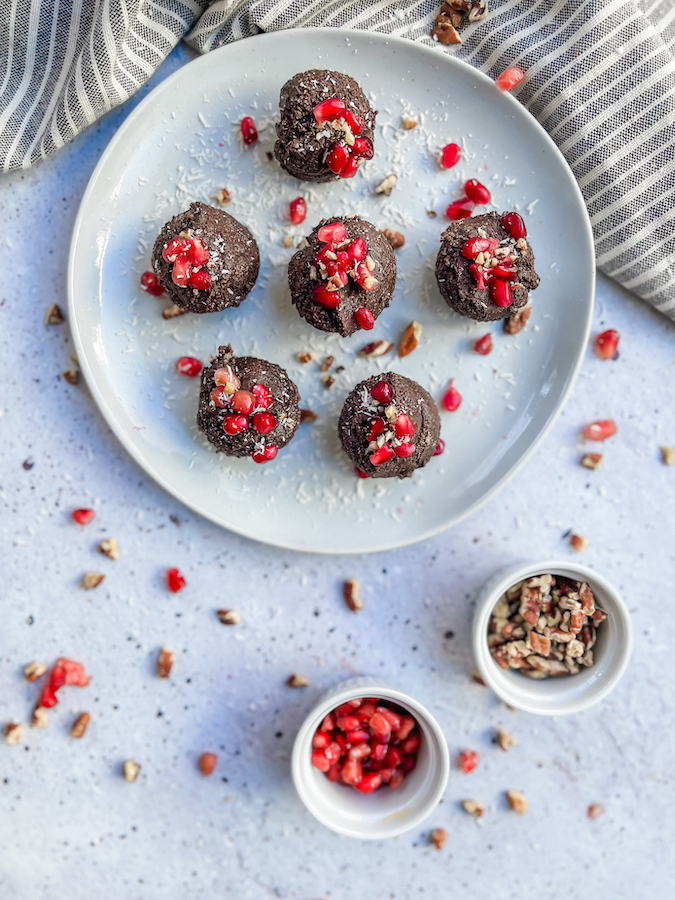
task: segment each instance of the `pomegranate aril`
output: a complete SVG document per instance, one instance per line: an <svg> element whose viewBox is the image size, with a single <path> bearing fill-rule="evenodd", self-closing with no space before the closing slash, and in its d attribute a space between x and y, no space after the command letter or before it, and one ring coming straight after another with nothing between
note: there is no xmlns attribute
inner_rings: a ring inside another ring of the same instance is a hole
<svg viewBox="0 0 675 900"><path fill-rule="evenodd" d="M178 359L176 363L176 370L183 375L190 377L194 377L198 375L202 368L202 363L196 358L186 356Z"/></svg>
<svg viewBox="0 0 675 900"><path fill-rule="evenodd" d="M356 707L349 701L342 704L334 711L336 717L347 716L351 715L354 709L360 706L360 702Z"/></svg>
<svg viewBox="0 0 675 900"><path fill-rule="evenodd" d="M224 386L218 386L210 392L210 399L218 408L223 409L228 408L230 396L225 390Z"/></svg>
<svg viewBox="0 0 675 900"><path fill-rule="evenodd" d="M199 267L204 265L210 260L210 253L200 238L195 237L191 239L189 248L187 250L187 255L190 261L194 266Z"/></svg>
<svg viewBox="0 0 675 900"><path fill-rule="evenodd" d="M400 766L403 761L403 754L398 747L389 747L386 752L385 762L388 767L393 768Z"/></svg>
<svg viewBox="0 0 675 900"><path fill-rule="evenodd" d="M478 237L469 238L463 245L461 251L462 255L469 259L475 259L479 254L496 249L492 240L487 238ZM498 240L496 245L499 246Z"/></svg>
<svg viewBox="0 0 675 900"><path fill-rule="evenodd" d="M382 763L387 755L389 748L387 743L379 743L375 741L371 741L371 751L370 760L375 763Z"/></svg>
<svg viewBox="0 0 675 900"><path fill-rule="evenodd" d="M404 716L400 728L397 729L395 733L395 738L401 741L405 740L410 734L415 726L415 721L412 717Z"/></svg>
<svg viewBox="0 0 675 900"><path fill-rule="evenodd" d="M386 767L382 767L384 768L380 768L378 773L380 776L382 784L389 784L391 780L393 773L393 769Z"/></svg>
<svg viewBox="0 0 675 900"><path fill-rule="evenodd" d="M370 756L371 750L369 744L365 742L361 742L351 747L348 754L350 759L364 759Z"/></svg>
<svg viewBox="0 0 675 900"><path fill-rule="evenodd" d="M141 288L154 296L161 296L165 291L165 287L161 284L159 282L157 275L151 271L146 271L141 275L140 282Z"/></svg>
<svg viewBox="0 0 675 900"><path fill-rule="evenodd" d="M524 240L527 236L527 230L523 219L517 212L508 212L502 216L501 223L504 229L508 232L510 236L517 240L523 238Z"/></svg>
<svg viewBox="0 0 675 900"><path fill-rule="evenodd" d="M177 237L170 240L162 252L162 256L165 261L169 263L175 262L178 257L186 254L192 242L187 238L183 237Z"/></svg>
<svg viewBox="0 0 675 900"><path fill-rule="evenodd" d="M441 438L437 444L433 456L441 455L444 451L445 447L445 443Z"/></svg>
<svg viewBox="0 0 675 900"><path fill-rule="evenodd" d="M188 286L198 290L208 290L211 286L211 277L208 271L201 269L191 273L188 280Z"/></svg>
<svg viewBox="0 0 675 900"><path fill-rule="evenodd" d="M401 743L401 749L404 754L412 754L416 750L417 750L420 744L420 736L418 732L412 731L408 737Z"/></svg>
<svg viewBox="0 0 675 900"><path fill-rule="evenodd" d="M456 165L459 161L461 157L461 147L455 143L450 143L443 148L441 153L440 164L442 168L449 169Z"/></svg>
<svg viewBox="0 0 675 900"><path fill-rule="evenodd" d="M357 728L357 729L345 732L345 738L348 743L361 743L369 740L371 736L369 732L362 728Z"/></svg>
<svg viewBox="0 0 675 900"><path fill-rule="evenodd" d="M258 139L258 132L253 119L250 117L244 117L242 120L240 125L243 142L247 145L253 145Z"/></svg>
<svg viewBox="0 0 675 900"><path fill-rule="evenodd" d="M336 251L336 261L338 265L343 268L347 269L351 268L353 264L353 260L351 260L348 253L344 250Z"/></svg>
<svg viewBox="0 0 675 900"><path fill-rule="evenodd" d="M253 426L256 431L261 434L264 435L271 433L277 426L277 419L273 414L266 412L259 413L256 413L253 418Z"/></svg>
<svg viewBox="0 0 675 900"><path fill-rule="evenodd" d="M235 415L231 414L226 416L223 421L223 430L229 435L234 436L248 429L249 425L249 419L244 415Z"/></svg>
<svg viewBox="0 0 675 900"><path fill-rule="evenodd" d="M409 755L405 757L403 764L403 770L404 774L408 774L416 767L417 761L415 755Z"/></svg>
<svg viewBox="0 0 675 900"><path fill-rule="evenodd" d="M446 210L446 217L453 221L457 221L471 216L475 206L474 202L467 199L468 198L464 198L450 203Z"/></svg>
<svg viewBox="0 0 675 900"><path fill-rule="evenodd" d="M340 305L342 298L338 290L330 290L323 284L318 284L313 287L312 292L312 300L323 307L330 309L335 309Z"/></svg>
<svg viewBox="0 0 675 900"><path fill-rule="evenodd" d="M186 586L186 582L181 572L177 568L173 568L167 571L167 585L170 591L174 593L178 592Z"/></svg>
<svg viewBox="0 0 675 900"><path fill-rule="evenodd" d="M619 341L620 337L618 332L610 329L598 335L595 341L595 351L598 356L603 359L614 359L617 354Z"/></svg>
<svg viewBox="0 0 675 900"><path fill-rule="evenodd" d="M474 262L469 265L469 270L476 283L478 290L483 290L487 287L486 271Z"/></svg>
<svg viewBox="0 0 675 900"><path fill-rule="evenodd" d="M376 707L375 702L371 701L364 701L364 702L355 714L360 721L364 722L368 720L372 714L376 711Z"/></svg>
<svg viewBox="0 0 675 900"><path fill-rule="evenodd" d="M84 525L88 524L95 518L95 511L92 509L76 509L71 514L73 519L77 524Z"/></svg>
<svg viewBox="0 0 675 900"><path fill-rule="evenodd" d="M467 774L473 770L478 764L478 754L472 750L465 750L460 753L459 763L462 771Z"/></svg>
<svg viewBox="0 0 675 900"><path fill-rule="evenodd" d="M354 315L356 321L360 328L367 330L371 330L374 326L375 319L373 313L369 310L365 308L358 308Z"/></svg>
<svg viewBox="0 0 675 900"><path fill-rule="evenodd" d="M274 405L274 399L270 390L264 384L257 383L252 386L251 391L255 398L255 406L264 410L268 410Z"/></svg>
<svg viewBox="0 0 675 900"><path fill-rule="evenodd" d="M325 755L331 765L332 765L338 762L343 752L341 747L336 741L331 741L324 749Z"/></svg>
<svg viewBox="0 0 675 900"><path fill-rule="evenodd" d="M473 350L481 355L488 355L492 350L493 345L492 342L492 335L489 333L474 341Z"/></svg>
<svg viewBox="0 0 675 900"><path fill-rule="evenodd" d="M237 390L232 396L230 401L231 407L235 412L246 416L250 415L256 405L256 399L254 395L251 391L243 390Z"/></svg>
<svg viewBox="0 0 675 900"><path fill-rule="evenodd" d="M451 385L448 390L444 395L442 399L442 404L445 409L450 412L453 412L457 410L461 404L462 400L461 394ZM442 450L438 452L442 452Z"/></svg>
<svg viewBox="0 0 675 900"><path fill-rule="evenodd" d="M192 269L190 262L187 256L179 256L174 262L172 270L172 280L177 286L182 287L187 286Z"/></svg>
<svg viewBox="0 0 675 900"><path fill-rule="evenodd" d="M397 729L401 726L401 716L386 707L378 706L376 709L378 713L384 716L388 721L393 731Z"/></svg>
<svg viewBox="0 0 675 900"><path fill-rule="evenodd" d="M396 447L394 451L397 457L401 458L405 458L409 457L414 454L416 448L414 444L410 443L403 443Z"/></svg>
<svg viewBox="0 0 675 900"><path fill-rule="evenodd" d="M416 431L415 427L410 417L404 413L400 413L396 419L394 425L394 429L396 434L399 438L407 436L411 437L415 435ZM393 712L391 715L394 716Z"/></svg>
<svg viewBox="0 0 675 900"><path fill-rule="evenodd" d="M335 719L332 714L328 714L324 719L321 726L321 730L327 732L332 732L335 728Z"/></svg>
<svg viewBox="0 0 675 900"><path fill-rule="evenodd" d="M268 444L261 450L257 450L252 453L252 457L253 461L260 464L268 462L274 459L278 452L278 447L273 444Z"/></svg>
<svg viewBox="0 0 675 900"><path fill-rule="evenodd" d="M326 775L329 781L336 782L340 780L340 769L339 765L332 765Z"/></svg>
<svg viewBox="0 0 675 900"><path fill-rule="evenodd" d="M495 82L496 87L500 89L500 90L509 91L518 85L525 77L523 70L515 66L513 66L508 68L498 76Z"/></svg>
<svg viewBox="0 0 675 900"><path fill-rule="evenodd" d="M365 122L363 118L350 110L347 110L344 114L344 118L352 133L356 137L362 134L365 126Z"/></svg>
<svg viewBox="0 0 675 900"><path fill-rule="evenodd" d="M329 771L331 764L328 760L324 751L320 749L316 749L312 752L311 759L311 764L322 772L326 773Z"/></svg>
<svg viewBox="0 0 675 900"><path fill-rule="evenodd" d="M599 420L586 426L583 431L583 435L586 439L594 441L603 441L611 437L617 433L618 429L616 423L612 420Z"/></svg>
<svg viewBox="0 0 675 900"><path fill-rule="evenodd" d="M350 759L347 760L342 768L341 775L343 782L354 785L363 778L362 765L359 759Z"/></svg>
<svg viewBox="0 0 675 900"><path fill-rule="evenodd" d="M306 218L307 210L306 202L303 197L298 197L291 201L290 200L289 208L289 212L291 224L298 225L302 223Z"/></svg>
<svg viewBox="0 0 675 900"><path fill-rule="evenodd" d="M389 444L384 444L383 446L377 449L374 453L370 455L369 460L372 465L377 467L393 459L396 454Z"/></svg>
<svg viewBox="0 0 675 900"><path fill-rule="evenodd" d="M374 152L373 143L366 137L357 137L351 149L352 154L357 157L367 159L372 159Z"/></svg>
<svg viewBox="0 0 675 900"><path fill-rule="evenodd" d="M354 280L366 291L373 291L377 286L378 282L365 262L360 262L357 265L353 273Z"/></svg>
<svg viewBox="0 0 675 900"><path fill-rule="evenodd" d="M504 308L511 306L513 302L513 296L511 287L509 283L502 280L496 279L490 282L490 297L497 306Z"/></svg>
<svg viewBox="0 0 675 900"><path fill-rule="evenodd" d="M376 735L387 736L392 732L392 726L388 719L380 712L376 711L369 720L369 726Z"/></svg>
<svg viewBox="0 0 675 900"><path fill-rule="evenodd" d="M397 769L392 774L389 783L390 788L394 790L400 787L404 779L404 773Z"/></svg>
<svg viewBox="0 0 675 900"><path fill-rule="evenodd" d="M518 274L517 269L513 266L503 264L499 264L496 266L492 267L490 271L493 278L496 279L511 282L516 280Z"/></svg>
<svg viewBox="0 0 675 900"><path fill-rule="evenodd" d="M331 742L331 738L330 734L324 731L317 731L314 735L312 741L312 746L316 749L325 749Z"/></svg>
<svg viewBox="0 0 675 900"><path fill-rule="evenodd" d="M349 748L348 748L346 739L343 733L339 732L333 736L334 741L338 746L342 753L346 754Z"/></svg>
<svg viewBox="0 0 675 900"><path fill-rule="evenodd" d="M354 785L355 787L360 793L367 794L371 793L381 786L382 780L379 773L373 773L364 776L361 780Z"/></svg>
<svg viewBox="0 0 675 900"><path fill-rule="evenodd" d="M370 390L370 394L378 403L385 404L390 403L394 396L394 390L389 382L383 380L376 383Z"/></svg>
<svg viewBox="0 0 675 900"><path fill-rule="evenodd" d="M371 476L367 474L357 467L354 467L354 473L358 478L363 479L367 479Z"/></svg>
<svg viewBox="0 0 675 900"><path fill-rule="evenodd" d="M320 267L322 263L326 265L329 260L334 260L337 258L335 245L331 243L326 243L316 254L313 261L316 267Z"/></svg>
<svg viewBox="0 0 675 900"><path fill-rule="evenodd" d="M347 110L345 101L339 98L331 98L317 104L313 109L313 114L316 122L321 123L325 121L330 121L344 117Z"/></svg>
<svg viewBox="0 0 675 900"><path fill-rule="evenodd" d="M489 203L491 199L490 191L482 184L475 179L469 179L464 186L465 193L468 199L479 205L483 205Z"/></svg>
<svg viewBox="0 0 675 900"><path fill-rule="evenodd" d="M349 150L346 144L342 142L335 142L326 155L325 162L329 169L335 174L339 175L350 158Z"/></svg>
<svg viewBox="0 0 675 900"><path fill-rule="evenodd" d="M240 386L240 380L234 373L230 367L222 367L215 370L213 378L216 385L225 387L224 388L227 394L233 394Z"/></svg>
<svg viewBox="0 0 675 900"><path fill-rule="evenodd" d="M359 166L359 157L355 155L350 155L340 171L339 176L341 178L351 178L355 176Z"/></svg>
<svg viewBox="0 0 675 900"><path fill-rule="evenodd" d="M344 715L342 716L338 716L336 720L336 724L338 728L345 732L352 731L358 729L360 724L359 719L351 715Z"/></svg>

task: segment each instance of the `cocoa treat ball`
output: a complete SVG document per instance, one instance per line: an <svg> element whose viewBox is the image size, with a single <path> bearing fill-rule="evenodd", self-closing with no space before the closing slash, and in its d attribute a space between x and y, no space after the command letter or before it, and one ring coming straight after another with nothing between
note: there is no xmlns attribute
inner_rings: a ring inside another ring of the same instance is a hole
<svg viewBox="0 0 675 900"><path fill-rule="evenodd" d="M249 229L227 213L196 201L185 211L172 218L162 229L153 247L152 266L160 282L173 302L186 311L197 313L209 313L240 305L254 286L259 270L259 253L257 244Z"/></svg>
<svg viewBox="0 0 675 900"><path fill-rule="evenodd" d="M328 70L310 70L296 75L283 85L280 95L280 118L274 152L283 169L298 179L317 182L325 182L354 177L363 160L372 158L376 112L372 108L357 82L351 76Z"/></svg>
<svg viewBox="0 0 675 900"><path fill-rule="evenodd" d="M541 281L534 268L534 255L528 241L525 225L519 214L514 212L492 212L454 222L441 234L441 243L436 262L436 278L441 293L448 305L461 315L480 321L491 321L508 318L527 304L530 290L535 290Z"/></svg>
<svg viewBox="0 0 675 900"><path fill-rule="evenodd" d="M391 246L382 233L370 223L356 216L342 218L334 217L320 221L289 262L288 277L292 301L301 316L318 329L347 336L360 329L371 330L378 315L391 303L396 280L396 263Z"/></svg>
<svg viewBox="0 0 675 900"><path fill-rule="evenodd" d="M203 369L197 421L198 426L217 450L229 456L249 456L257 463L270 462L294 436L300 421L298 389L285 370L276 364L253 357L235 357L229 345L219 347L209 366Z"/></svg>
<svg viewBox="0 0 675 900"><path fill-rule="evenodd" d="M428 392L417 383L394 372L372 376L358 384L347 397L339 419L338 428L343 448L358 469L367 476L377 478L397 477L402 478L409 477L417 469L426 465L433 455L440 437L440 418L436 405Z"/></svg>

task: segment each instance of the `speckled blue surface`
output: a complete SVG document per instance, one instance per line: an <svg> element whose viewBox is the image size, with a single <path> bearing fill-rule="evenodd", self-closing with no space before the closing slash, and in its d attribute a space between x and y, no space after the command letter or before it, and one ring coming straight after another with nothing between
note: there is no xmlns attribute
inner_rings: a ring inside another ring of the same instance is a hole
<svg viewBox="0 0 675 900"><path fill-rule="evenodd" d="M417 546L375 556L326 558L298 555L250 543L194 516L148 480L117 445L82 384L73 388L60 377L72 351L67 326L44 327L44 309L55 300L65 309L66 258L77 205L98 158L133 103L109 115L36 170L4 177L1 187L3 282L0 292L0 344L4 376L0 384L0 524L3 576L0 652L0 722L23 721L25 737L17 747L0 746L0 898L84 900L283 897L287 900L418 898L669 898L675 878L672 747L675 736L672 641L666 628L674 583L675 469L661 464L659 444L675 444L675 416L669 391L675 364L675 326L603 278L599 282L594 328L616 327L622 335L620 359L603 363L590 354L562 416L528 464L497 497L455 529ZM475 592L495 569L518 560L574 555L563 536L570 527L591 540L583 561L607 575L625 595L634 618L635 654L626 678L607 701L583 714L549 721L511 712L471 679L470 626ZM287 767L295 730L322 690L360 672L384 676L428 705L444 728L452 754L471 746L481 754L480 766L467 777L454 768L444 800L422 830L374 846L340 838L316 823L295 796ZM68 688L44 732L27 727L38 688L25 682L21 666L34 659L50 662L62 654L85 661L94 679L88 689ZM579 426L611 415L619 424L619 435L603 447L605 463L595 473L580 467ZM366 608L355 617L341 602L343 578L359 577ZM177 653L170 680L155 678L156 650L166 643ZM522 819L506 809L503 792L511 787L526 792L531 808ZM218 772L207 781L196 772L196 757L206 749L219 753ZM169 566L181 567L189 586L176 596L167 593L163 575ZM93 715L89 731L79 743L68 735L73 716L84 709ZM509 728L519 744L505 754L490 742L495 726ZM95 553L105 535L117 538L123 557L115 563ZM480 799L488 808L479 826L460 809L463 798ZM219 605L239 608L243 624L226 629L214 615ZM96 591L81 591L77 583L87 570L102 570L107 579ZM98 517L85 529L72 525L70 510L93 505ZM428 846L428 827L446 827L450 839L441 853ZM131 756L144 767L136 784L125 783L120 763ZM191 56L180 47L161 68L150 87ZM312 687L295 692L284 685L292 670L308 675ZM591 823L585 809L594 801L606 807L605 817Z"/></svg>

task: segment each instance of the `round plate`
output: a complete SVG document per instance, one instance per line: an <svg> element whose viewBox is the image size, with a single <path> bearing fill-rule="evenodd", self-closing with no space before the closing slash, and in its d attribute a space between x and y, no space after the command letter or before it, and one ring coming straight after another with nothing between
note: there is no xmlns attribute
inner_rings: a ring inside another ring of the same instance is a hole
<svg viewBox="0 0 675 900"><path fill-rule="evenodd" d="M223 47L191 62L161 83L124 122L99 162L83 198L74 233L69 264L69 297L71 324L82 370L104 416L130 454L156 481L191 508L226 528L264 542L298 550L345 553L388 549L423 539L458 521L498 489L536 445L560 409L573 380L588 337L594 286L594 259L590 225L577 183L555 145L521 105L479 72L438 50L381 35L330 29L299 29L264 35ZM443 301L434 282L434 264L447 203L461 195L463 180L474 176L491 188L494 209L522 211L542 278L528 327L515 337L503 334L501 324L483 325L458 317ZM371 331L343 339L317 331L298 316L290 301L285 268L293 251L282 242L289 235L296 244L321 217L359 213L379 227L393 227L405 234L406 246L397 252L398 278L394 300ZM255 289L239 309L163 320L161 312L168 302L139 291L139 276L149 267L151 247L162 223L197 199L216 205L215 194L222 187L233 195L227 210L251 229L260 246L261 272ZM260 356L285 366L301 391L302 406L318 413L270 465L218 455L197 430L195 421L199 382L176 373L175 360L185 354L206 361L222 343L231 343L236 353ZM375 157L351 180L321 186L294 180L271 159L279 89L294 73L319 66L351 74L379 110ZM460 410L441 414L445 452L408 480L358 480L338 441L336 420L347 393L369 374L390 369L417 380L439 400L452 377L464 398ZM358 350L373 339L397 342L412 319L425 326L418 349L401 360L395 350L378 360L357 357ZM438 150L451 140L463 146L463 159L452 171L438 168ZM242 144L238 125L244 114L255 117L261 140L251 148ZM295 228L288 221L288 202L300 194L307 199L307 222ZM472 340L490 330L495 347L487 358L472 352ZM392 171L399 179L389 198L373 189ZM326 388L320 362L334 356L332 387ZM295 354L312 351L316 360L302 365ZM402 114L418 121L414 129L402 129Z"/></svg>

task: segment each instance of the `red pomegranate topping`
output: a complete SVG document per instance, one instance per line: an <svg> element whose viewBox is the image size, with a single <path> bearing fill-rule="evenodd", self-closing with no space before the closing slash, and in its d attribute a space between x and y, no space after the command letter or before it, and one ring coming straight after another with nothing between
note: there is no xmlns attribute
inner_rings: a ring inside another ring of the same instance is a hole
<svg viewBox="0 0 675 900"><path fill-rule="evenodd" d="M421 734L414 719L390 701L367 698L348 702L326 717L315 734L312 743L311 763L330 780L351 786L361 793L368 794L387 784L393 789L400 787L406 775L415 768L421 740Z"/></svg>
<svg viewBox="0 0 675 900"><path fill-rule="evenodd" d="M141 288L154 296L161 296L165 291L165 287L161 284L159 282L157 275L151 271L146 271L141 275L140 282Z"/></svg>
<svg viewBox="0 0 675 900"><path fill-rule="evenodd" d="M89 524L95 517L95 511L92 509L76 509L71 514L73 519L77 524L84 525Z"/></svg>
<svg viewBox="0 0 675 900"><path fill-rule="evenodd" d="M223 420L223 429L228 435L235 436L248 429L249 425L249 418L245 415L228 414Z"/></svg>
<svg viewBox="0 0 675 900"><path fill-rule="evenodd" d="M346 143L340 141L333 144L326 156L325 162L329 169L335 174L339 175L342 171L350 158L350 153Z"/></svg>
<svg viewBox="0 0 675 900"><path fill-rule="evenodd" d="M167 586L171 592L176 593L183 589L186 585L186 581L178 568L173 568L167 571Z"/></svg>
<svg viewBox="0 0 675 900"><path fill-rule="evenodd" d="M358 478L362 479L366 479L370 477L369 475L365 473L357 467L354 467L354 472L357 476Z"/></svg>
<svg viewBox="0 0 675 900"><path fill-rule="evenodd" d="M443 439L439 439L433 455L436 456L441 455L444 451L445 447L445 443Z"/></svg>
<svg viewBox="0 0 675 900"><path fill-rule="evenodd" d="M251 391L255 398L256 402L256 407L264 410L268 410L274 405L274 399L272 393L265 385L259 383L252 386Z"/></svg>
<svg viewBox="0 0 675 900"><path fill-rule="evenodd" d="M486 287L488 282L488 271L485 270L480 266L475 263L471 263L469 266L469 270L476 283L478 289L483 291Z"/></svg>
<svg viewBox="0 0 675 900"><path fill-rule="evenodd" d="M462 198L462 199L454 201L446 208L446 215L450 220L455 221L470 217L471 216L475 206L474 202L466 198Z"/></svg>
<svg viewBox="0 0 675 900"><path fill-rule="evenodd" d="M371 271L365 262L357 263L353 276L357 283L366 291L372 291L377 287L378 281L373 276Z"/></svg>
<svg viewBox="0 0 675 900"><path fill-rule="evenodd" d="M253 119L250 117L244 117L241 122L241 131L243 142L247 145L253 145L258 139L258 132Z"/></svg>
<svg viewBox="0 0 675 900"><path fill-rule="evenodd" d="M489 203L491 198L490 191L483 185L475 179L471 179L466 182L464 187L467 198L477 204L482 205Z"/></svg>
<svg viewBox="0 0 675 900"><path fill-rule="evenodd" d="M508 68L498 76L495 82L496 87L500 89L500 90L509 91L518 85L525 77L523 70L515 66L513 66Z"/></svg>
<svg viewBox="0 0 675 900"><path fill-rule="evenodd" d="M445 169L453 168L459 161L461 157L461 149L459 145L455 143L449 143L442 149L440 161L440 166Z"/></svg>
<svg viewBox="0 0 675 900"><path fill-rule="evenodd" d="M347 229L343 222L339 221L322 226L318 231L317 236L320 242L327 243L340 244L345 241L348 237Z"/></svg>
<svg viewBox="0 0 675 900"><path fill-rule="evenodd" d="M501 220L501 223L504 228L513 238L517 240L521 238L525 239L527 236L527 230L523 219L517 212L509 212L504 215Z"/></svg>
<svg viewBox="0 0 675 900"><path fill-rule="evenodd" d="M325 308L334 309L339 306L342 298L338 290L331 290L324 284L316 284L312 290L312 300Z"/></svg>
<svg viewBox="0 0 675 900"><path fill-rule="evenodd" d="M598 356L603 359L614 359L617 355L620 336L618 332L610 329L598 335L595 341L595 351Z"/></svg>
<svg viewBox="0 0 675 900"><path fill-rule="evenodd" d="M176 363L176 370L183 375L190 377L194 377L198 375L202 368L202 363L196 358L186 356L178 359Z"/></svg>
<svg viewBox="0 0 675 900"><path fill-rule="evenodd" d="M444 395L442 399L442 404L445 409L450 412L453 412L457 410L461 404L462 400L461 394L454 388L454 379L450 382L450 386L448 390Z"/></svg>
<svg viewBox="0 0 675 900"><path fill-rule="evenodd" d="M481 253L493 253L498 248L500 243L498 239L485 238L479 236L468 239L463 245L461 251L462 255L469 259L475 259Z"/></svg>
<svg viewBox="0 0 675 900"><path fill-rule="evenodd" d="M394 458L396 454L393 448L389 444L384 444L370 455L369 460L373 466L379 466L389 461Z"/></svg>
<svg viewBox="0 0 675 900"><path fill-rule="evenodd" d="M369 310L365 308L358 308L354 315L356 321L360 328L367 330L371 330L374 326L375 319L373 313Z"/></svg>
<svg viewBox="0 0 675 900"><path fill-rule="evenodd" d="M490 284L490 297L496 305L503 308L508 307L513 304L513 294L509 283L503 280L495 279Z"/></svg>
<svg viewBox="0 0 675 900"><path fill-rule="evenodd" d="M347 110L345 101L339 98L331 98L317 104L313 109L313 114L316 122L321 123L327 121L332 121L336 119L344 117Z"/></svg>
<svg viewBox="0 0 675 900"><path fill-rule="evenodd" d="M254 395L251 391L243 390L238 390L232 395L231 402L232 409L236 412L246 416L251 414L256 405L256 399Z"/></svg>
<svg viewBox="0 0 675 900"><path fill-rule="evenodd" d="M361 237L355 237L352 241L347 251L348 259L352 262L360 262L365 260L368 253L368 247L366 241Z"/></svg>
<svg viewBox="0 0 675 900"><path fill-rule="evenodd" d="M386 423L384 419L378 416L371 419L370 422L370 431L366 439L370 442L374 440L382 433L383 433L386 427Z"/></svg>
<svg viewBox="0 0 675 900"><path fill-rule="evenodd" d="M223 386L218 386L210 392L210 400L219 408L224 409L229 407L229 399L231 395L227 393Z"/></svg>
<svg viewBox="0 0 675 900"><path fill-rule="evenodd" d="M394 396L393 388L389 382L383 380L376 383L370 390L371 395L378 403L385 404L390 403Z"/></svg>
<svg viewBox="0 0 675 900"><path fill-rule="evenodd" d="M463 772L468 774L470 772L478 765L478 754L472 750L465 750L460 753L459 762L461 768Z"/></svg>
<svg viewBox="0 0 675 900"><path fill-rule="evenodd" d="M611 437L617 433L618 429L616 423L612 420L599 420L586 426L583 431L583 435L587 440L598 441L603 441Z"/></svg>
<svg viewBox="0 0 675 900"><path fill-rule="evenodd" d="M344 115L344 119L355 137L362 134L365 127L365 122L363 118L350 110L347 110Z"/></svg>
<svg viewBox="0 0 675 900"><path fill-rule="evenodd" d="M473 347L474 351L482 355L488 355L493 349L492 335L489 333L476 340Z"/></svg>
<svg viewBox="0 0 675 900"><path fill-rule="evenodd" d="M416 430L411 418L407 414L403 413L396 418L394 426L395 433L399 437L403 437L407 436L411 437L415 435Z"/></svg>
<svg viewBox="0 0 675 900"><path fill-rule="evenodd" d="M210 258L210 253L200 238L194 236L190 241L187 251L187 255L192 265L198 268L206 264Z"/></svg>
<svg viewBox="0 0 675 900"><path fill-rule="evenodd" d="M172 280L178 287L184 287L188 285L188 283L192 269L191 265L187 256L179 256L174 262L172 270Z"/></svg>
<svg viewBox="0 0 675 900"><path fill-rule="evenodd" d="M169 263L174 263L179 256L186 254L190 246L190 239L180 236L172 239L168 242L166 247L162 250L162 255L165 261Z"/></svg>
<svg viewBox="0 0 675 900"><path fill-rule="evenodd" d="M276 456L279 448L273 444L269 444L260 450L255 450L252 455L253 461L260 464L273 460Z"/></svg>
<svg viewBox="0 0 675 900"><path fill-rule="evenodd" d="M369 138L365 137L357 137L355 140L351 150L352 155L361 158L368 159L372 159L374 152L373 144Z"/></svg>
<svg viewBox="0 0 675 900"><path fill-rule="evenodd" d="M228 366L216 369L214 373L214 381L216 385L225 387L225 393L232 394L240 387L240 379L234 373L231 368Z"/></svg>
<svg viewBox="0 0 675 900"><path fill-rule="evenodd" d="M55 663L50 673L48 680L41 693L38 706L48 709L58 704L56 693L63 685L87 686L91 679L86 673L82 665L69 659L59 658Z"/></svg>
<svg viewBox="0 0 675 900"><path fill-rule="evenodd" d="M395 448L395 453L397 457L402 458L406 458L414 454L416 448L414 444L407 442L409 443L403 443Z"/></svg>
<svg viewBox="0 0 675 900"><path fill-rule="evenodd" d="M499 264L491 268L491 274L493 278L500 280L512 282L516 280L518 272L515 266L506 264Z"/></svg>
<svg viewBox="0 0 675 900"><path fill-rule="evenodd" d="M290 200L289 209L290 220L293 225L299 225L305 220L307 213L307 209L306 202L303 197L298 197L291 201Z"/></svg>
<svg viewBox="0 0 675 900"><path fill-rule="evenodd" d="M261 434L264 435L271 433L277 426L277 419L273 414L266 412L259 413L256 413L253 418L253 426L256 431Z"/></svg>
<svg viewBox="0 0 675 900"><path fill-rule="evenodd" d="M355 176L359 166L359 157L353 154L349 156L347 161L339 173L341 178L345 179L354 177Z"/></svg>
<svg viewBox="0 0 675 900"><path fill-rule="evenodd" d="M211 286L211 277L208 271L201 269L196 271L193 270L188 279L188 286L198 290L208 290Z"/></svg>

